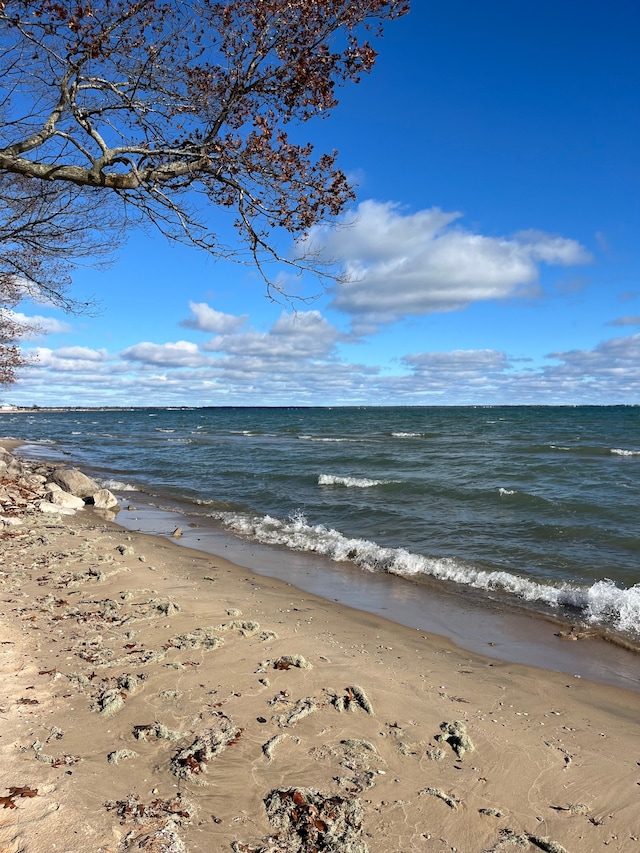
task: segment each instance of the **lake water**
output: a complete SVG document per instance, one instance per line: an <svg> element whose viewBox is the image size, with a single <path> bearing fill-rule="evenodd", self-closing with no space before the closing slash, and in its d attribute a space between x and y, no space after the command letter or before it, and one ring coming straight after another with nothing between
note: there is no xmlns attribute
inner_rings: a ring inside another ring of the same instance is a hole
<svg viewBox="0 0 640 853"><path fill-rule="evenodd" d="M0 435L17 437L39 446L31 451L65 459L98 477L120 495L138 490L159 507L179 506L202 524L255 542L331 560L338 571L393 575L404 581L408 599L426 585L509 610L558 616L640 646L640 407L208 408L9 413L0 415Z"/></svg>

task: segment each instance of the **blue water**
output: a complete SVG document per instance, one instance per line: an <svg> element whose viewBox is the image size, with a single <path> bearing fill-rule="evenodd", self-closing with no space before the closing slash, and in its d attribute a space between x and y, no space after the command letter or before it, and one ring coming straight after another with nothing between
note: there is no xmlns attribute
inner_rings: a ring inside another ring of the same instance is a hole
<svg viewBox="0 0 640 853"><path fill-rule="evenodd" d="M118 493L138 489L165 506L174 502L242 537L348 562L364 571L394 573L413 585L426 579L479 596L498 597L505 606L551 612L636 640L640 639L640 407L472 407L460 408L276 408L151 409L0 414L0 434L38 443L98 476Z"/></svg>

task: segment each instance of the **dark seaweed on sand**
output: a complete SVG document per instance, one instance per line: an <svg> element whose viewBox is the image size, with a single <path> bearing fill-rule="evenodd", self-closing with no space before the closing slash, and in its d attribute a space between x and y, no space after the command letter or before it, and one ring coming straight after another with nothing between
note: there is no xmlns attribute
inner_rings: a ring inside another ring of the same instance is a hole
<svg viewBox="0 0 640 853"><path fill-rule="evenodd" d="M367 845L362 839L362 807L357 799L338 796L328 796L309 789L297 788L273 789L263 800L269 821L276 831L273 835L266 838L257 846L235 842L231 845L235 853L368 853Z"/></svg>

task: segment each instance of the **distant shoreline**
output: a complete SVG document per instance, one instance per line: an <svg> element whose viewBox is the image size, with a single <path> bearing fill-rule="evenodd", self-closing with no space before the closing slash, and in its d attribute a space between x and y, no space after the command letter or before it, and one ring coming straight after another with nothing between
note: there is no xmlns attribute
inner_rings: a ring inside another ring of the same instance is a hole
<svg viewBox="0 0 640 853"><path fill-rule="evenodd" d="M328 409L481 409L594 409L639 408L640 403L586 404L508 404L430 405L371 405L335 404L313 405L202 405L198 406L180 405L135 405L97 406L14 406L8 408L0 408L0 414L37 413L92 412L160 410L167 411L193 411L218 409L222 410L253 409L283 410Z"/></svg>

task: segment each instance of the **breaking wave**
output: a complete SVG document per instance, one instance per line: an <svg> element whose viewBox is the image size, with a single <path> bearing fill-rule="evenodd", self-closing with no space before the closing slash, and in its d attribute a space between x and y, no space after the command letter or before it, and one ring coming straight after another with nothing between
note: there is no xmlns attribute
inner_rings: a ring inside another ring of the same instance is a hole
<svg viewBox="0 0 640 853"><path fill-rule="evenodd" d="M386 484L399 481L381 480L376 480L364 478L342 477L327 474L323 474L318 477L318 485L334 485L357 488L367 488Z"/></svg>
<svg viewBox="0 0 640 853"><path fill-rule="evenodd" d="M326 437L304 434L298 436L299 440L314 442L333 443L359 443L372 440L365 438L331 437Z"/></svg>
<svg viewBox="0 0 640 853"><path fill-rule="evenodd" d="M102 479L99 481L103 488L113 491L119 491L123 492L132 491L140 491L140 489L133 485L113 479Z"/></svg>
<svg viewBox="0 0 640 853"><path fill-rule="evenodd" d="M640 450L636 451L637 450L628 450L614 448L610 450L611 454L622 456L640 456Z"/></svg>
<svg viewBox="0 0 640 853"><path fill-rule="evenodd" d="M231 512L217 512L212 514L234 533L267 544L284 546L296 551L319 553L335 561L349 561L370 572L383 572L406 577L423 575L477 589L500 592L528 602L538 602L554 608L568 608L579 612L585 621L640 636L640 583L626 589L609 580L598 581L589 586L582 586L565 583L555 586L535 581L504 571L488 571L479 569L457 558L427 556L413 553L405 549L384 547L365 539L351 538L323 525L309 525L303 512L293 513L289 518L282 520L269 515L260 516Z"/></svg>

